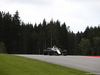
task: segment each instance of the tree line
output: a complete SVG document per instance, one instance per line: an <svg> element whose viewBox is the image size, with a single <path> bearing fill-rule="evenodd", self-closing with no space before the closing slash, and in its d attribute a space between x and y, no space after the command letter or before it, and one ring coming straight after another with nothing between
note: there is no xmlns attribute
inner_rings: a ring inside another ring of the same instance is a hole
<svg viewBox="0 0 100 75"><path fill-rule="evenodd" d="M72 31L70 31L69 26L66 25L66 23L61 24L59 20L55 21L53 21L53 19L48 23L47 23L45 18L42 23L39 24L35 23L34 25L29 23L26 24L20 20L19 12L17 10L12 16L8 11L7 13L0 11L0 53L18 54L43 54L43 50L48 48L54 46L54 45L62 49L66 49L68 52L68 54L81 55L100 55L100 26L96 27L87 27L85 31L83 32L79 32L75 33Z"/></svg>

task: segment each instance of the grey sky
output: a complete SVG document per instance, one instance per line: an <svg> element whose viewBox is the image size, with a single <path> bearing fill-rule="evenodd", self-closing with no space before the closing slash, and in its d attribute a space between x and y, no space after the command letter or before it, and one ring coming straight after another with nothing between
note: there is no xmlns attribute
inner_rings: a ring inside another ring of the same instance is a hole
<svg viewBox="0 0 100 75"><path fill-rule="evenodd" d="M16 10L18 10L20 14L21 20L25 22L25 23L29 23L28 22L33 24L42 22L44 18L47 20L48 23L53 17L53 19L55 22L58 18L58 20L62 22L61 23L65 22L68 27L69 25L72 32L73 30L76 34L77 31L84 31L87 26L98 26L100 23L100 0L0 0L0 11L3 11L8 12L8 11L12 14L14 14Z"/></svg>

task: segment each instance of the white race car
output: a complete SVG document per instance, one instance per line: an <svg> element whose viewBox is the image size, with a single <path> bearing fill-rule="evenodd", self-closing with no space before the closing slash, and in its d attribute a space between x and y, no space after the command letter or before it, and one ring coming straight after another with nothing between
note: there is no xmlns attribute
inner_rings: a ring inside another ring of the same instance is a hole
<svg viewBox="0 0 100 75"><path fill-rule="evenodd" d="M62 55L66 56L67 54L67 50L62 50L59 48L55 46L51 47L53 48L48 48L45 50L44 51L44 55Z"/></svg>

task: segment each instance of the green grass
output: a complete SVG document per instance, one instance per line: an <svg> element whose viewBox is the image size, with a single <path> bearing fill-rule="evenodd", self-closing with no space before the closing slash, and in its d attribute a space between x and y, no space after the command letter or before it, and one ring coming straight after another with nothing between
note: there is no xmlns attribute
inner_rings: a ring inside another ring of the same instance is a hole
<svg viewBox="0 0 100 75"><path fill-rule="evenodd" d="M34 59L22 57L13 55L5 54L0 54L0 75L88 75L85 73L89 73L84 71L79 70L66 67L54 64L49 63L42 61L41 61Z"/></svg>

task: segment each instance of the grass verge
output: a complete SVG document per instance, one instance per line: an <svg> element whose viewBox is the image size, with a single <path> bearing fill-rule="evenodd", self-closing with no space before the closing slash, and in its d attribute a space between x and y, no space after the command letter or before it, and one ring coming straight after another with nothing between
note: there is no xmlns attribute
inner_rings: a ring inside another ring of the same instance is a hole
<svg viewBox="0 0 100 75"><path fill-rule="evenodd" d="M50 63L44 62L45 61L40 61L35 59L27 58L13 55L5 54L0 54L0 75L87 75L88 72L75 69L62 66ZM92 73L91 75L93 75Z"/></svg>

